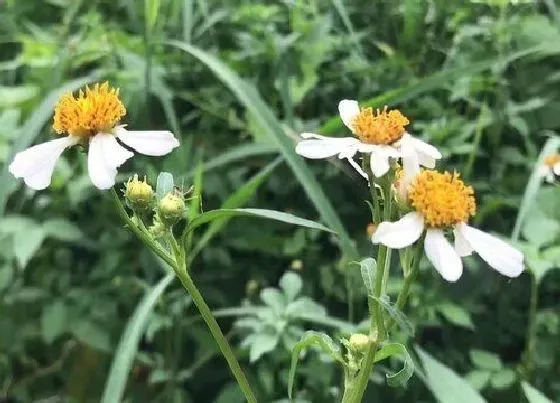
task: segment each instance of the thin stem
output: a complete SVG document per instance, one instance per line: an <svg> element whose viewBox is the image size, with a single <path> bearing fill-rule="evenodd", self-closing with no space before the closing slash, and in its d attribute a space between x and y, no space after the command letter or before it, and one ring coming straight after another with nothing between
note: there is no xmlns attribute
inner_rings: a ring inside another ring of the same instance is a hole
<svg viewBox="0 0 560 403"><path fill-rule="evenodd" d="M395 306L398 311L402 311L409 295L410 287L414 281L416 277L419 270L419 264L421 260L423 251L424 241L425 236L423 234L416 246L412 264L411 268L408 271L404 278L404 283L399 293ZM391 317L388 321L387 326L387 331L391 330L395 324L395 320Z"/></svg>
<svg viewBox="0 0 560 403"><path fill-rule="evenodd" d="M526 341L525 349L522 362L523 375L526 380L529 380L533 367L533 358L536 342L536 319L538 300L538 285L536 277L530 270L529 275L531 283L530 296L530 302L528 316L528 323Z"/></svg>
<svg viewBox="0 0 560 403"><path fill-rule="evenodd" d="M120 200L116 191L112 187L111 192L118 213L131 231L147 246L171 267L194 302L228 364L248 403L257 403L254 393L251 389L247 379L228 342L222 332L210 309L189 275L187 269L184 249L178 244L171 231L167 234L167 238L170 243L174 256L172 256L158 243L153 239L141 221L137 224L129 216Z"/></svg>
<svg viewBox="0 0 560 403"><path fill-rule="evenodd" d="M226 360L230 368L248 403L257 403L257 399L252 391L248 381L235 356L229 344L221 330L210 309L189 275L184 265L180 270L176 270L176 273L184 287L192 298L194 302Z"/></svg>

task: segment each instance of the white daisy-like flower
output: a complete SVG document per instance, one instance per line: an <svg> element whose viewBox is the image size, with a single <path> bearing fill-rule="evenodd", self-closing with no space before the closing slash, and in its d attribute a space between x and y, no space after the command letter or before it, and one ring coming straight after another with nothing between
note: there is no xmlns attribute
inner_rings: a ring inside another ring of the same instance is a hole
<svg viewBox="0 0 560 403"><path fill-rule="evenodd" d="M405 126L409 124L409 120L398 110L390 110L385 109L374 111L372 107L360 108L358 102L354 100L341 100L338 106L340 116L344 124L351 130L355 137L334 138L311 133L300 134L303 140L296 145L296 152L304 157L312 159L319 159L337 156L341 159L347 159L352 166L363 176L368 177L357 162L352 159L357 152L370 154L370 167L373 174L377 177L381 177L390 170L390 158L402 158L404 171L413 170L416 174L419 164L429 168L433 168L437 159L441 158L441 153L433 146L413 137L405 131Z"/></svg>
<svg viewBox="0 0 560 403"><path fill-rule="evenodd" d="M495 270L508 277L518 277L524 269L523 254L502 240L468 225L468 220L476 211L473 187L466 186L457 173L441 173L431 170L424 170L417 175L408 187L407 201L416 210L406 214L397 222L381 222L372 238L372 243L380 243L390 248L399 249L412 245L426 232L424 247L426 256L445 280L455 282L461 277L463 269L461 257L468 256L474 251ZM453 247L445 236L445 230L452 230L455 240Z"/></svg>
<svg viewBox="0 0 560 403"><path fill-rule="evenodd" d="M549 183L553 183L555 180L555 175L560 176L560 154L552 154L545 157L542 164L539 166L538 171L539 176Z"/></svg>
<svg viewBox="0 0 560 403"><path fill-rule="evenodd" d="M125 125L117 125L121 118L127 113L119 98L119 90L110 87L106 82L80 92L77 98L70 93L65 94L59 101L55 109L53 128L57 133L65 136L31 147L17 154L9 167L9 171L17 178L23 178L26 185L36 190L44 189L50 184L53 171L57 160L65 149L76 144L82 144L88 148L88 173L93 184L98 188L104 190L114 186L118 167L135 154L121 145L118 141L142 154L153 156L163 156L171 151L180 144L170 131L132 131L125 129Z"/></svg>

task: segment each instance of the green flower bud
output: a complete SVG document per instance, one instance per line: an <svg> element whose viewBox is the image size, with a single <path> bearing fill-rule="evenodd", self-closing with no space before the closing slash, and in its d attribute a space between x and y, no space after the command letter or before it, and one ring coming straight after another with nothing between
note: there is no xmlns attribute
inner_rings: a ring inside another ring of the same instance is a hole
<svg viewBox="0 0 560 403"><path fill-rule="evenodd" d="M349 340L349 345L351 349L357 352L365 352L365 351L370 345L371 342L370 337L364 334L356 333L352 334Z"/></svg>
<svg viewBox="0 0 560 403"><path fill-rule="evenodd" d="M186 208L185 202L182 194L174 191L167 194L159 201L157 208L157 212L161 220L164 224L168 226L172 225L176 223L183 218Z"/></svg>
<svg viewBox="0 0 560 403"><path fill-rule="evenodd" d="M129 179L126 185L125 192L125 197L129 205L133 210L138 211L145 211L151 209L153 204L154 196L154 192L151 186L147 183L145 177L143 181L138 181L138 176L136 173L133 178Z"/></svg>

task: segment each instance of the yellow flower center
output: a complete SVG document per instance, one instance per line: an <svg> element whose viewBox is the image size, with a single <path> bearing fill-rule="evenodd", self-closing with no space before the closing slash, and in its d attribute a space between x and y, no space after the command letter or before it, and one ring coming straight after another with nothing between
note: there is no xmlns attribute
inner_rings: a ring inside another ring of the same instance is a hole
<svg viewBox="0 0 560 403"><path fill-rule="evenodd" d="M80 90L77 98L71 93L64 94L56 105L54 115L53 128L58 134L66 133L70 135L86 137L92 136L100 132L108 132L115 127L121 118L126 114L126 110L119 98L119 90L111 87L107 82L101 84L97 84L92 88L86 87L85 92Z"/></svg>
<svg viewBox="0 0 560 403"><path fill-rule="evenodd" d="M440 228L453 226L455 224L461 222L468 222L469 217L475 214L476 206L474 196L474 192L471 186L467 186L459 177L459 173L441 173L431 170L425 170L418 174L408 188L408 197L411 204L417 211L423 215L425 222L428 227Z"/></svg>
<svg viewBox="0 0 560 403"><path fill-rule="evenodd" d="M360 114L356 117L352 123L352 127L356 136L363 142L368 144L389 145L402 138L405 132L405 126L409 124L409 120L398 110L392 110L388 111L386 106L381 112L378 108L375 115L372 107L361 108Z"/></svg>
<svg viewBox="0 0 560 403"><path fill-rule="evenodd" d="M560 163L560 154L551 154L553 155L549 155L544 158L543 163L550 168L552 168L558 163Z"/></svg>

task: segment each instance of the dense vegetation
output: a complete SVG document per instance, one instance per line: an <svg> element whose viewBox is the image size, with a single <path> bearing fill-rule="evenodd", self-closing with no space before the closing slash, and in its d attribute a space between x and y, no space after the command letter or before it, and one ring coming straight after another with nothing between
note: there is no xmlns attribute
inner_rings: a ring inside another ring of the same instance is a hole
<svg viewBox="0 0 560 403"><path fill-rule="evenodd" d="M109 195L90 186L85 159L77 148L64 154L47 191L33 192L9 174L6 167L16 152L51 137L52 110L61 93L106 79L119 88L128 112L124 122L133 129L168 128L178 136L182 146L163 159L136 157L120 173L121 182L136 172L154 182L159 171L172 172L184 191L194 184L193 208L257 207L289 212L341 228L337 236L315 230L241 218L202 230L193 241L198 248L192 271L262 401L287 401L287 383L292 347L307 328L342 336L358 328L367 311L359 270L348 262L373 253L367 230L369 218L367 183L342 161L303 161L292 150L299 133L306 130L334 136L347 134L337 115L337 103L342 98L357 99L377 107L396 106L412 120L411 132L437 146L443 152L445 169L458 169L477 191L476 226L513 238L526 253L528 272L513 280L498 275L478 259L467 259L465 274L458 283L445 283L425 261L405 312L415 333L402 330L401 341L431 362L413 376L406 388L390 388L385 382L386 366L377 367L365 401L485 401L546 402L528 392L530 384L554 401L560 401L560 275L554 269L560 265L558 187L541 184L534 171L544 155L555 151L560 123L560 16L554 1L461 0L345 1L155 0L137 1L7 0L0 3L0 312L0 400L93 402L108 398L107 381L122 333L144 331L123 393L127 402L237 402L243 399L214 343L184 290L166 274L164 265L121 226ZM295 390L299 402L338 401L341 376L327 356L310 350L299 364ZM127 324L145 295L160 293L149 311L146 330ZM388 290L398 290L399 280L395 274Z"/></svg>

